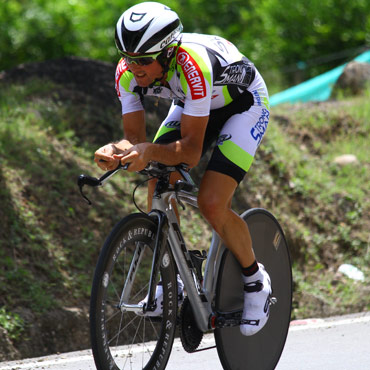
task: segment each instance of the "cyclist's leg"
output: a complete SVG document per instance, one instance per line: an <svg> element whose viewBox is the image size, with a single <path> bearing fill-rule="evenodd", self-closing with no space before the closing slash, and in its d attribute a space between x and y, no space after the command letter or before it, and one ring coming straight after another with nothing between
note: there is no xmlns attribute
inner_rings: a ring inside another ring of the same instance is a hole
<svg viewBox="0 0 370 370"><path fill-rule="evenodd" d="M201 183L198 198L198 204L201 212L219 235L238 260L242 266L249 266L253 263L255 259L248 227L244 221L231 208L231 200L238 184L232 177L212 170L205 173Z"/></svg>
<svg viewBox="0 0 370 370"><path fill-rule="evenodd" d="M243 316L244 322L240 330L246 335L253 335L264 326L268 318L268 313L264 308L271 291L270 281L266 272L262 266L258 264L255 258L248 228L244 221L230 209L231 199L237 186L251 166L255 154L267 126L269 115L268 109L261 105L254 105L247 111L231 116L222 128L217 144L209 164L208 169L202 181L198 202L202 212L238 260L242 268L245 287L245 304Z"/></svg>
<svg viewBox="0 0 370 370"><path fill-rule="evenodd" d="M256 260L254 254L248 227L244 220L231 210L230 205L230 198L234 192L236 185L234 180L230 177L226 175L212 171L207 171L202 181L198 200L200 208L203 214L223 240L225 244L238 260L241 266L249 266L254 264ZM271 292L271 283L267 273L261 264L259 269L249 276L243 276L245 287L245 301L243 317L245 323L241 326L241 330L244 335L253 335L265 325L268 319L268 311L265 310L265 306Z"/></svg>

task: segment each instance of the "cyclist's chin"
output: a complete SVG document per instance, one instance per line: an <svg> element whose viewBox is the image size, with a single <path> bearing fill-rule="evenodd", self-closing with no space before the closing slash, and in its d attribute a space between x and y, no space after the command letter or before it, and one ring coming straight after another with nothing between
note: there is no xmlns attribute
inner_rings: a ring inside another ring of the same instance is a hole
<svg viewBox="0 0 370 370"><path fill-rule="evenodd" d="M148 87L154 80L147 75L141 76L136 76L135 74L135 79L137 84L141 87Z"/></svg>

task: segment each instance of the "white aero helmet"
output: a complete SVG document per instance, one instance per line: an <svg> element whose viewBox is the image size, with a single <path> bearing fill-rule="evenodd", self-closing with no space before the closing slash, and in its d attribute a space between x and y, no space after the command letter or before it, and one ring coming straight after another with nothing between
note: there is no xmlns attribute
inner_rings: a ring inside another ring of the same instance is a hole
<svg viewBox="0 0 370 370"><path fill-rule="evenodd" d="M115 39L117 48L122 52L146 54L160 52L181 34L183 27L177 13L173 11L168 7L162 4L155 2L144 2L133 6L124 12L119 19L116 26Z"/></svg>

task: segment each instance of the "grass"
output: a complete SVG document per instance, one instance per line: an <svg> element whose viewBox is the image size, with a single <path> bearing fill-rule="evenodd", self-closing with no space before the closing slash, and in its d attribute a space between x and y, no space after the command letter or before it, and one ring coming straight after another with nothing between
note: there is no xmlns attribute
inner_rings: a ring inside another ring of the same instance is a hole
<svg viewBox="0 0 370 370"><path fill-rule="evenodd" d="M24 321L19 315L6 310L5 307L1 307L0 310L0 326L4 328L7 332L10 339L14 340L18 340L22 334L24 330L24 325L25 325Z"/></svg>

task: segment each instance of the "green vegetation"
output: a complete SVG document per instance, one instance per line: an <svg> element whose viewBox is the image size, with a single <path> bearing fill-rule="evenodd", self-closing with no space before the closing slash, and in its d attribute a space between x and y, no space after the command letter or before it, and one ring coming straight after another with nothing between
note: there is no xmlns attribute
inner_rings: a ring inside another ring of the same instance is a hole
<svg viewBox="0 0 370 370"><path fill-rule="evenodd" d="M289 0L219 0L210 2L206 0L168 0L163 2L177 11L183 22L185 31L217 34L231 40L256 64L268 81L270 88L274 85L278 91L282 88L281 84L290 84L295 81L302 80L332 68L356 56L362 48L370 45L370 2L363 0L320 0L300 1L293 3ZM139 1L125 0L98 1L94 0L35 0L31 1L15 0L0 0L2 12L0 14L0 70L9 68L20 63L58 58L68 55L75 55L113 62L118 58L114 43L114 27L118 18L123 11Z"/></svg>
<svg viewBox="0 0 370 370"><path fill-rule="evenodd" d="M18 314L10 313L12 312L7 312L4 307L0 307L0 326L4 328L7 332L9 336L10 339L15 340L19 339L20 336L24 330L24 321Z"/></svg>

